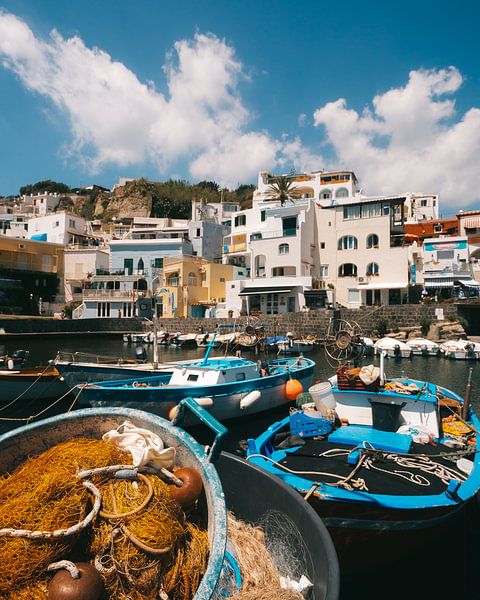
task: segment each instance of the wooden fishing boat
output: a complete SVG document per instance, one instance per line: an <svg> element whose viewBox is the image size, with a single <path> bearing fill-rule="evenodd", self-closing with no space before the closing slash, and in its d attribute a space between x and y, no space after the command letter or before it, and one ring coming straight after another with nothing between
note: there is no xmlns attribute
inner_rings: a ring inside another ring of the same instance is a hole
<svg viewBox="0 0 480 600"><path fill-rule="evenodd" d="M313 361L304 357L276 359L260 364L240 357L208 358L208 353L203 360L184 362L175 366L170 372L125 380L96 382L85 385L78 399L80 403L98 407L103 406L138 407L163 416L168 416L171 410L184 398L190 397L207 400L204 404L213 415L220 420L230 419L264 411L288 403L289 399L286 393L287 382L293 378L299 381L304 390L312 383L314 365Z"/></svg>
<svg viewBox="0 0 480 600"><path fill-rule="evenodd" d="M390 380L379 388L378 383L367 386L357 377L347 381L343 376L331 379L334 385L311 405L306 405L286 418L273 424L257 438L248 440L248 460L279 477L306 498L324 520L334 540L342 568L345 572L375 567L411 556L412 552L432 544L446 542L449 529L458 525L466 507L474 498L480 488L480 423L476 415L457 393L432 383L401 379Z"/></svg>
<svg viewBox="0 0 480 600"><path fill-rule="evenodd" d="M32 400L40 400L53 398L57 398L68 391L67 383L61 379L59 371L52 365L47 366L29 367L22 367L17 369L7 370L0 370L0 403L6 403L18 398L24 402Z"/></svg>
<svg viewBox="0 0 480 600"><path fill-rule="evenodd" d="M268 548L271 540L275 548L279 548L278 531L274 526L283 515L289 527L289 534L285 541L287 556L300 556L301 571L312 584L308 597L320 600L337 600L339 596L339 570L337 556L330 537L325 527L314 511L299 497L294 496L290 488L265 472L237 457L219 452L221 441L226 431L223 426L216 422L193 401L186 401L181 408L188 408L215 432L215 440L209 452L188 434L165 419L138 410L109 408L80 410L50 418L0 435L0 473L11 472L27 458L65 441L80 437L100 438L107 431L118 428L126 420L159 436L167 446L173 446L176 451L175 466L190 467L200 472L204 489L199 500L199 511L206 515L210 550L207 569L192 600L211 600L229 595L224 588L226 579L231 572L235 560L227 543L228 535L226 510L232 511L236 517L253 524L265 523L264 534ZM249 491L256 489L260 494L254 502Z"/></svg>

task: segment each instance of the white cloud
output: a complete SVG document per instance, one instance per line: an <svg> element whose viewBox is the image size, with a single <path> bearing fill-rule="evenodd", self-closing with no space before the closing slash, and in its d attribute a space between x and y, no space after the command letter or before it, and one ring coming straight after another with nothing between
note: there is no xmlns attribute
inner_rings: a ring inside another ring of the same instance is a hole
<svg viewBox="0 0 480 600"><path fill-rule="evenodd" d="M238 84L247 79L232 47L213 35L196 34L193 40L179 40L167 59L164 71L168 86L168 96L159 93L151 82L143 83L126 67L98 48L87 48L78 36L66 39L54 30L47 41L36 38L26 23L12 14L0 13L0 56L3 66L14 72L29 90L47 97L64 113L70 122L72 138L68 153L92 172L98 172L108 163L124 167L148 161L157 165L160 174L168 174L168 170L176 161L187 161L192 175L199 179L214 179L224 185L232 186L256 176L259 169L274 169L277 164L285 160L286 151L285 144L260 131L249 131L248 127L252 117L238 93Z"/></svg>
<svg viewBox="0 0 480 600"><path fill-rule="evenodd" d="M455 208L467 205L480 198L477 186L477 175L480 165L480 110L472 107L461 118L456 117L454 100L445 97L458 91L462 83L462 76L455 67L439 70L419 70L410 72L408 82L405 87L395 88L373 98L373 111L367 108L360 114L348 107L345 99L339 99L315 110L313 124L325 127L327 137L335 152L337 160L335 166L343 165L355 169L370 193L398 193L402 191L420 191L440 193L443 203Z"/></svg>

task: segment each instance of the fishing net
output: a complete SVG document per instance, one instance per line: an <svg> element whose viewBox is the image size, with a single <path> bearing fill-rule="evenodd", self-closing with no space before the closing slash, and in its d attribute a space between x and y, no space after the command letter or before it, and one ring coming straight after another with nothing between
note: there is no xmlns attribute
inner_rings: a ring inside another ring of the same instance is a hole
<svg viewBox="0 0 480 600"><path fill-rule="evenodd" d="M50 531L68 528L78 523L85 517L91 506L91 495L75 474L79 469L97 467L131 461L128 455L116 449L112 444L99 440L75 439L56 446L36 457L28 460L11 474L4 478L0 487L0 527L5 528ZM47 565L70 553L78 540L78 536L55 540L33 539L6 537L0 537L0 594L20 586L45 573Z"/></svg>
<svg viewBox="0 0 480 600"><path fill-rule="evenodd" d="M282 589L280 583L280 574L296 579L306 572L306 558L304 544L298 531L293 522L281 513L273 511L262 518L260 526L254 526L236 518L232 513L228 513L228 536L234 550L236 560L239 566L242 578L242 588L238 591L231 589L231 600L304 600L304 596L299 592L287 589ZM292 536L296 538L292 545ZM271 557L275 555L275 563Z"/></svg>
<svg viewBox="0 0 480 600"><path fill-rule="evenodd" d="M155 474L139 474L135 480L116 479L110 474L101 473L89 477L101 494L101 509L91 525L74 535L58 539L36 539L0 536L0 597L9 600L46 600L48 587L47 566L56 560L89 561L100 571L106 589L105 598L124 600L148 600L157 596L167 586L171 600L191 600L207 567L209 552L208 536L203 528L189 521L177 501L172 497L169 486ZM60 444L35 457L30 458L11 474L5 475L0 482L0 528L22 529L51 532L71 527L82 521L92 508L92 495L77 475L78 471L132 463L131 455L119 450L110 442L80 438ZM196 518L195 511L189 517Z"/></svg>

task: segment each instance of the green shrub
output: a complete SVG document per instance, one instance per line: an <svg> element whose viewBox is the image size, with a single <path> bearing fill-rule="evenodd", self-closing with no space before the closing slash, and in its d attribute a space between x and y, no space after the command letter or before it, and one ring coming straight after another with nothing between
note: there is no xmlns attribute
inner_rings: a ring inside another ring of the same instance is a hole
<svg viewBox="0 0 480 600"><path fill-rule="evenodd" d="M400 329L398 327L394 327L392 330L393 333L399 333Z"/></svg>
<svg viewBox="0 0 480 600"><path fill-rule="evenodd" d="M425 319L423 319L420 324L421 326L421 330L422 334L424 337L427 336L431 325L431 320L427 318Z"/></svg>
<svg viewBox="0 0 480 600"><path fill-rule="evenodd" d="M380 337L384 337L388 331L389 329L388 325L388 321L385 319L379 319L379 320L376 325L376 329L378 334Z"/></svg>
<svg viewBox="0 0 480 600"><path fill-rule="evenodd" d="M460 316L456 319L466 332L469 327L469 323L468 320L463 317Z"/></svg>

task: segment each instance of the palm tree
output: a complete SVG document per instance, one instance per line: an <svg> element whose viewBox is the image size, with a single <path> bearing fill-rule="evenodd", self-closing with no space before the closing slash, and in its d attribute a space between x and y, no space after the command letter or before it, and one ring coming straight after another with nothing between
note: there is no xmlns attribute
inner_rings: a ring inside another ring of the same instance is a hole
<svg viewBox="0 0 480 600"><path fill-rule="evenodd" d="M283 176L278 176L271 179L272 182L268 187L266 191L267 195L273 199L279 200L282 206L284 205L286 200L288 199L293 201L294 192L295 188L293 181L290 177L282 175Z"/></svg>

